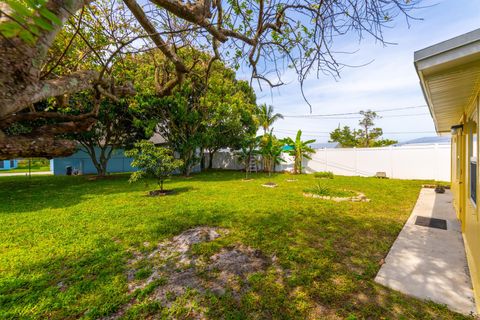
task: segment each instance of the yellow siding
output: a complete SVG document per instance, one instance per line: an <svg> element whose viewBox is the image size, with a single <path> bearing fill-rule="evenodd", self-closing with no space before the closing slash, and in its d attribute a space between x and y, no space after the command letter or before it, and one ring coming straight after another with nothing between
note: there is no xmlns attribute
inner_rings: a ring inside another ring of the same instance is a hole
<svg viewBox="0 0 480 320"><path fill-rule="evenodd" d="M469 150L474 141L470 141L469 131L473 128L479 133L479 96L477 92L477 97L474 103L465 110L465 116L458 120L465 126L452 136L452 182L451 186L454 197L454 205L458 216L462 223L462 229L466 248L466 252L477 304L477 308L480 314L480 222L479 217L480 197L478 193L480 193L480 177L479 172L480 162L480 158L478 154L479 138L475 142L477 146L476 151L477 162L477 205L471 200L470 189L470 167Z"/></svg>

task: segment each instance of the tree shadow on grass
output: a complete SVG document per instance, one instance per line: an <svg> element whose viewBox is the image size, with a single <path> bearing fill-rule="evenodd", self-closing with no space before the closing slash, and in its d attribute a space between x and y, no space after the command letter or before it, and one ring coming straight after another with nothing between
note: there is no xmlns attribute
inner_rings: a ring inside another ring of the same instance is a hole
<svg viewBox="0 0 480 320"><path fill-rule="evenodd" d="M32 212L49 208L53 209L70 207L89 200L91 198L97 196L115 194L138 190L140 186L130 185L127 183L128 176L112 179L93 181L89 181L87 176L74 176L70 177L58 176L45 176L41 177L33 176L30 178L16 177L0 178L0 190L4 190L0 195L0 213L5 214L11 213Z"/></svg>
<svg viewBox="0 0 480 320"><path fill-rule="evenodd" d="M152 191L157 191L160 189L153 189L146 192L144 196L150 198L154 198L167 197L169 198L177 196L181 194L195 189L194 187L190 186L183 186L185 187L169 188L165 188L166 193L168 194L160 195L150 195L149 193Z"/></svg>
<svg viewBox="0 0 480 320"><path fill-rule="evenodd" d="M82 252L67 251L70 256L58 255L43 258L35 257L34 262L21 264L16 267L15 274L4 274L0 283L0 303L2 307L0 311L0 318L24 318L40 319L44 318L55 319L78 318L82 317L95 318L109 314L120 305L126 303L125 267L126 251L112 240L108 239L97 239L91 247Z"/></svg>
<svg viewBox="0 0 480 320"><path fill-rule="evenodd" d="M385 247L376 247L375 242L393 242L395 236L386 231L393 226L391 219L385 222L375 217L345 215L341 210L312 212L307 209L297 210L286 208L270 212L264 210L247 215L239 211L229 211L222 208L207 211L200 207L198 209L172 213L153 223L146 232L159 240L176 235L189 228L201 225L230 227L232 240L260 250L270 256L275 255L284 271L279 281L269 273L256 276L249 279L251 289L238 301L222 296L212 298L209 303L209 315L213 318L221 318L225 315L242 318L277 318L292 319L349 317L377 319L383 317L417 319L437 318L452 319L459 317L440 306L423 302L384 288L373 283L373 278L377 270L377 257L389 250ZM47 257L39 261L19 266L17 275L11 275L0 283L0 303L3 307L0 316L15 318L20 314L34 318L51 318L56 319L86 317L96 318L112 314L127 302L125 271L127 253L122 245L107 238L101 238L87 247L84 252L73 252L71 256ZM358 270L353 270L346 260L356 260Z"/></svg>
<svg viewBox="0 0 480 320"><path fill-rule="evenodd" d="M446 307L430 302L426 302L383 287L374 282L374 278L380 267L379 260L387 254L403 224L400 218L395 223L390 219L383 220L373 216L358 216L346 215L339 212L331 212L316 215L306 211L296 213L284 211L265 215L261 215L246 221L244 227L249 229L249 237L243 240L252 246L272 252L277 256L282 267L286 270L282 282L286 287L282 294L290 298L283 302L289 306L289 310L295 310L294 303L310 305L309 315L303 314L304 318L326 318L335 315L347 318L353 315L357 318L376 319L384 317L396 319L400 318L417 319L468 319L448 310ZM274 297L268 289L271 283L262 283L255 295L257 303L268 305ZM396 229L396 233L390 232L392 227ZM297 318L292 313L290 318Z"/></svg>
<svg viewBox="0 0 480 320"><path fill-rule="evenodd" d="M246 176L244 171L240 170L229 170L215 169L211 169L200 173L195 173L190 177L174 176L176 181L186 180L208 182L233 181L239 181L245 179ZM270 177L268 173L260 171L256 173L248 173L248 179L256 180L259 179L274 179L280 176L284 176L284 173L272 173Z"/></svg>

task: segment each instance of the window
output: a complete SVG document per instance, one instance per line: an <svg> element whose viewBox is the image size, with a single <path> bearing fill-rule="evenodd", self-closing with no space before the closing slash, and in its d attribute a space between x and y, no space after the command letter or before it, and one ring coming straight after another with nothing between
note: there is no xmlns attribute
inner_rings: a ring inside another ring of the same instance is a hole
<svg viewBox="0 0 480 320"><path fill-rule="evenodd" d="M476 122L471 121L470 125L469 136L468 142L469 140L469 177L470 183L469 187L470 191L470 198L475 205L477 200L477 126Z"/></svg>
<svg viewBox="0 0 480 320"><path fill-rule="evenodd" d="M14 168L15 166L15 160L10 160L10 168Z"/></svg>
<svg viewBox="0 0 480 320"><path fill-rule="evenodd" d="M4 161L2 160L0 160L0 169L3 169L4 167Z"/></svg>

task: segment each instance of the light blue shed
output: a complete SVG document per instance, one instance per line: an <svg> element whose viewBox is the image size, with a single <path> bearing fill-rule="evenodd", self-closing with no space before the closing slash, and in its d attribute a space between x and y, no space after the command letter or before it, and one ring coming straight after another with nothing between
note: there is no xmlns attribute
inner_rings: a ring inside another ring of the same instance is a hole
<svg viewBox="0 0 480 320"><path fill-rule="evenodd" d="M0 160L0 170L5 170L14 169L18 167L18 160L14 160L16 159L12 160Z"/></svg>
<svg viewBox="0 0 480 320"><path fill-rule="evenodd" d="M78 151L69 157L57 158L52 159L52 170L55 175L66 175L69 166L74 171L78 171L79 174L97 174L97 171L90 157L84 149L80 148ZM131 166L132 158L125 157L123 149L113 150L110 160L108 161L107 170L108 173L131 172L136 170ZM100 155L100 149L96 147L96 154Z"/></svg>

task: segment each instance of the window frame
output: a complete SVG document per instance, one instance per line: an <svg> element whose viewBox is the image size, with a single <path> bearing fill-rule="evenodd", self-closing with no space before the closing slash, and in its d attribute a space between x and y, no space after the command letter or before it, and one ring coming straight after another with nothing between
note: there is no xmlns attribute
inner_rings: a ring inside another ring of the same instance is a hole
<svg viewBox="0 0 480 320"><path fill-rule="evenodd" d="M476 105L468 122L468 148L467 152L468 174L468 197L472 206L476 209L478 201L478 139L478 109ZM473 212L476 213L476 210Z"/></svg>

